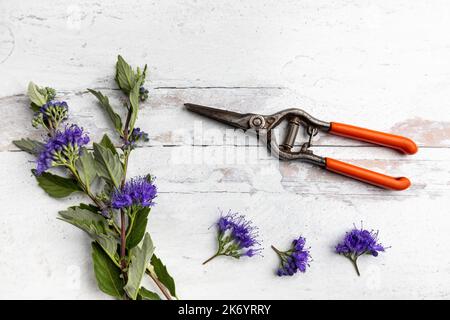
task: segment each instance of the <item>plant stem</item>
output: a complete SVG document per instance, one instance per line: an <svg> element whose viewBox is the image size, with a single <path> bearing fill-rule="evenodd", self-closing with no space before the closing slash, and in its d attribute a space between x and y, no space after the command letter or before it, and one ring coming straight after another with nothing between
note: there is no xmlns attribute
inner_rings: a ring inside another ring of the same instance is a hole
<svg viewBox="0 0 450 320"><path fill-rule="evenodd" d="M126 121L124 127L124 137L125 142L128 142L129 130L129 125L131 120L132 112L130 104L126 103L128 104L128 111ZM129 99L128 100L129 102Z"/></svg>
<svg viewBox="0 0 450 320"><path fill-rule="evenodd" d="M212 256L203 262L202 265L204 265L211 261L212 260L220 255L218 251L217 253Z"/></svg>
<svg viewBox="0 0 450 320"><path fill-rule="evenodd" d="M51 136L53 136L55 131L55 127L54 129L53 125L51 121L49 121L49 132Z"/></svg>
<svg viewBox="0 0 450 320"><path fill-rule="evenodd" d="M81 179L77 171L73 165L68 165L70 166L67 166L72 174L76 179L81 187L85 193L99 208L101 211L104 207L104 205L89 191L89 187L86 186Z"/></svg>
<svg viewBox="0 0 450 320"><path fill-rule="evenodd" d="M360 272L357 264L357 258L350 258L350 260L352 263L355 269L358 276L360 276Z"/></svg>
<svg viewBox="0 0 450 320"><path fill-rule="evenodd" d="M120 228L119 228L113 218L110 219L110 220L113 227L118 234L122 233L121 232Z"/></svg>
<svg viewBox="0 0 450 320"><path fill-rule="evenodd" d="M271 244L271 248L279 255L283 254L282 253L282 252L272 245Z"/></svg>
<svg viewBox="0 0 450 320"><path fill-rule="evenodd" d="M122 179L121 186L122 190L124 186L125 185L127 173L128 163L130 152L128 151L126 151L124 157L123 169L124 173Z"/></svg>
<svg viewBox="0 0 450 320"><path fill-rule="evenodd" d="M126 271L125 271L127 267L126 262L126 235L125 216L125 212L122 208L120 218L121 222L120 233L120 256L122 273L124 278L125 282L127 281L127 275ZM125 185L128 165L129 151L124 151L124 159L123 170L124 172L121 183L121 189L123 189ZM129 138L128 131L129 122L131 118L131 109L129 109L125 125L124 132L124 145L127 144Z"/></svg>
<svg viewBox="0 0 450 320"><path fill-rule="evenodd" d="M172 297L163 284L153 275L151 271L147 269L146 272L155 283L163 294L167 300L173 300Z"/></svg>
<svg viewBox="0 0 450 320"><path fill-rule="evenodd" d="M124 128L123 138L124 142L123 146L127 145L129 141L129 124L131 120L131 115L132 113L131 108L130 106L127 114L127 118L125 123ZM124 165L123 163L124 174L122 180L121 189L124 185L126 180L128 164L129 154L130 156L130 150L126 150L125 152L124 150Z"/></svg>
<svg viewBox="0 0 450 320"><path fill-rule="evenodd" d="M128 230L126 234L126 239L129 236L133 228L134 224L134 216L132 213L129 218L129 223Z"/></svg>
<svg viewBox="0 0 450 320"><path fill-rule="evenodd" d="M125 214L124 210L121 210L121 229L120 227L121 234L120 241L121 239L120 256L121 266L125 281L126 281L126 272L124 271L126 267L126 262L125 258L126 254L126 237L125 218Z"/></svg>
<svg viewBox="0 0 450 320"><path fill-rule="evenodd" d="M121 225L120 230L120 244L121 242L120 254L122 270L124 277L125 281L126 279L126 272L124 271L126 268L126 262L125 258L126 254L126 235L125 216L125 212L122 208L120 218ZM128 158L129 153L127 152L125 156L124 163L124 175L122 179L121 186L122 190L125 184L127 168Z"/></svg>
<svg viewBox="0 0 450 320"><path fill-rule="evenodd" d="M124 282L126 283L128 279L127 277L128 277L126 270L127 266L126 257L126 237L125 216L125 211L122 209L120 212L121 216L120 217L121 224L120 231L120 265ZM128 296L126 293L123 299L128 300Z"/></svg>

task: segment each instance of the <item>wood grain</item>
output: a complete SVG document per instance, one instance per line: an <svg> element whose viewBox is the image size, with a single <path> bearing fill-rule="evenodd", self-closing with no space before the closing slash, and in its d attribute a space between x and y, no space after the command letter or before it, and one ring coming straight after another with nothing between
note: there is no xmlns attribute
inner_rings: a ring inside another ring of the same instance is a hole
<svg viewBox="0 0 450 320"><path fill-rule="evenodd" d="M339 108L319 107L288 89L276 88L227 88L179 89L153 88L149 101L142 104L137 125L147 129L150 135L150 145L190 145L194 144L209 145L234 144L232 145L258 144L255 139L246 140L240 132L234 132L229 127L191 113L184 108L183 103L191 102L246 113L270 114L289 107L301 108L318 118L327 121L337 121L407 136L412 139L421 147L450 147L450 113L442 113L439 108L426 110L423 114L410 112L405 109L401 112L396 111L390 112L387 118L377 108L367 109L365 116L357 118L353 107L343 106ZM29 103L28 98L23 94L0 98L4 111L4 116L0 120L1 127L6 129L0 132L0 150L15 150L11 141L22 137L39 138L42 133L29 127L33 114L27 107ZM58 97L68 102L71 114L70 122L82 124L90 133L94 140L98 140L105 133L113 133L109 120L98 105L95 97L84 90L72 92L61 91ZM322 133L312 141L316 146L371 146L361 142ZM118 90L99 88L103 93L109 96L116 111L121 114L125 112L122 95ZM304 133L302 139L307 139Z"/></svg>

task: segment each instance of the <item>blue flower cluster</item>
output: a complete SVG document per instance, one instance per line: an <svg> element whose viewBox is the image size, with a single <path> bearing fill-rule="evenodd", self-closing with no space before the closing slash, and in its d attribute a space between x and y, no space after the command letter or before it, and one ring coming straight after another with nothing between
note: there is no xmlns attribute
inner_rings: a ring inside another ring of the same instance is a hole
<svg viewBox="0 0 450 320"><path fill-rule="evenodd" d="M356 228L346 233L344 238L342 242L337 245L335 249L337 253L345 255L352 255L357 257L364 254L370 254L377 257L379 252L383 252L385 249L382 245L378 243L378 232L370 231L362 229L356 229Z"/></svg>
<svg viewBox="0 0 450 320"><path fill-rule="evenodd" d="M39 111L35 115L32 121L33 126L37 127L41 125L49 130L53 130L57 129L61 122L68 119L68 104L64 101L50 101L45 104L39 108Z"/></svg>
<svg viewBox="0 0 450 320"><path fill-rule="evenodd" d="M90 140L88 135L82 131L83 129L74 124L70 126L66 126L64 130L56 130L53 135L46 142L41 153L38 155L36 173L38 176L48 169L53 166L66 165L73 165L78 158L81 151L81 147L89 143Z"/></svg>
<svg viewBox="0 0 450 320"><path fill-rule="evenodd" d="M220 237L225 239L223 245L226 254L237 258L241 256L246 256L251 257L261 251L261 249L257 247L261 244L257 239L258 235L257 227L253 226L251 221L245 219L244 215L239 215L235 213L228 212L225 216L221 216L218 222L218 226Z"/></svg>
<svg viewBox="0 0 450 320"><path fill-rule="evenodd" d="M114 191L111 197L111 206L116 209L120 209L128 207L135 205L145 207L153 206L154 202L153 201L157 193L157 189L152 180L150 176L145 177L138 177L134 178L127 182L121 190Z"/></svg>
<svg viewBox="0 0 450 320"><path fill-rule="evenodd" d="M139 89L139 96L141 101L145 101L148 97L149 92L145 87L141 86Z"/></svg>
<svg viewBox="0 0 450 320"><path fill-rule="evenodd" d="M65 117L67 117L68 107L67 103L64 101L49 101L39 109L39 112L43 114L45 118L52 117L52 115L58 112L64 112Z"/></svg>
<svg viewBox="0 0 450 320"><path fill-rule="evenodd" d="M281 261L280 266L277 271L277 276L290 276L294 275L298 271L304 273L309 265L311 258L310 253L308 248L305 248L306 240L305 238L300 236L298 239L293 240L292 245L290 249L286 251L281 251L272 246L272 248L279 256Z"/></svg>
<svg viewBox="0 0 450 320"><path fill-rule="evenodd" d="M147 133L143 131L139 128L134 128L131 133L129 137L128 136L128 141L124 141L124 148L129 148L133 149L135 148L137 143L142 141L146 142L149 140L148 135Z"/></svg>
<svg viewBox="0 0 450 320"><path fill-rule="evenodd" d="M215 255L214 255L203 263L204 264L221 255L239 258L243 256L251 257L260 253L262 249L260 246L258 230L253 224L242 215L230 212L225 215L221 215L217 223L218 229L218 249Z"/></svg>
<svg viewBox="0 0 450 320"><path fill-rule="evenodd" d="M378 232L371 231L365 230L361 227L361 229L359 229L355 228L345 234L343 241L339 243L335 248L336 253L341 254L348 258L354 266L358 276L361 274L358 267L357 262L358 257L365 254L369 254L375 257L378 256L379 252L384 252L386 248L378 242Z"/></svg>

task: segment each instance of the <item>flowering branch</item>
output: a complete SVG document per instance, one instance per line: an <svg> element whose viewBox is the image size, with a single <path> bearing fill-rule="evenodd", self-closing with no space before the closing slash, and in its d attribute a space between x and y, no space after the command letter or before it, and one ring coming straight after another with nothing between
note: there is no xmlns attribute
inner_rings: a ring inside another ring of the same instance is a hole
<svg viewBox="0 0 450 320"><path fill-rule="evenodd" d="M137 177L127 181L127 172L130 152L135 148L137 143L148 140L147 134L134 126L138 115L140 101L145 101L149 92L143 88L147 68L133 70L120 55L116 65L116 81L119 87L127 97L127 114L124 126L121 118L110 105L108 97L97 91L88 89L97 99L110 118L122 141L119 153L107 135L98 143L93 143L93 152L86 149L90 139L83 129L74 124L61 128L62 123L68 119L68 104L64 101L55 101L56 93L54 89L37 87L33 82L28 86L28 93L31 103L31 108L35 114L32 123L35 128L43 128L47 133L47 140L43 143L29 139L13 141L19 148L37 157L34 173L40 187L52 197L63 198L75 192L83 192L92 200L93 204L80 204L59 212L61 219L74 225L88 233L92 239L92 255L95 273L99 288L104 292L117 298L148 300L160 299L159 295L141 286L142 277L146 272L167 299L176 297L174 281L161 261L154 253L154 247L150 236L146 231L148 215L156 197L157 190L151 175ZM61 176L51 172L57 166L65 169L69 176ZM115 222L120 219L120 226Z"/></svg>
<svg viewBox="0 0 450 320"><path fill-rule="evenodd" d="M252 225L251 221L247 220L243 215L239 215L230 211L227 215L222 215L217 223L218 231L217 238L218 244L218 248L216 253L205 261L202 263L204 265L219 256L229 256L238 259L243 256L251 257L261 252L260 243L258 239L257 239L259 235L256 227Z"/></svg>
<svg viewBox="0 0 450 320"><path fill-rule="evenodd" d="M305 248L306 238L300 237L292 241L292 245L290 249L286 251L279 250L272 245L271 247L280 258L280 265L277 271L277 276L290 276L294 275L298 271L304 273L311 260L309 248Z"/></svg>
<svg viewBox="0 0 450 320"><path fill-rule="evenodd" d="M345 234L344 238L335 248L336 253L340 254L344 256L349 259L352 263L358 276L360 276L360 272L358 266L357 261L360 256L368 254L377 257L380 252L384 252L386 248L382 244L378 243L378 232L364 230L361 225L360 229L355 228Z"/></svg>

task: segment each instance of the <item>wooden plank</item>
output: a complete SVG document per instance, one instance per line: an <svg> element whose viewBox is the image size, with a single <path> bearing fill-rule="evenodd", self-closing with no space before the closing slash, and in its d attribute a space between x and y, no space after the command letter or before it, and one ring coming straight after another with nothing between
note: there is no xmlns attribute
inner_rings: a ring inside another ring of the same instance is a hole
<svg viewBox="0 0 450 320"><path fill-rule="evenodd" d="M449 298L448 287L441 274L450 263L448 256L439 253L446 249L440 244L449 242L447 205L449 193L448 151L444 149L428 149L428 156L438 160L419 160L396 167L396 173L411 172L416 179L426 178L426 186L417 186L399 196L363 187L359 184L341 181L324 173L311 178L317 172L306 165L290 180L291 188L284 189L281 174L274 169L263 170L251 167L226 169L212 166L170 165L170 155L164 150L139 150L131 161L130 176L150 171L156 175L160 192L152 212L149 226L159 254L165 261L176 279L181 298L258 298L297 299L325 297L336 298ZM21 152L2 152L0 174L4 182L0 186L0 200L4 205L0 242L11 244L3 248L4 267L11 272L0 272L4 292L8 292L8 297L79 298L105 298L96 288L89 253L89 240L76 228L56 219L57 211L84 200L79 195L63 200L51 199L38 188L28 170L30 157ZM239 262L223 258L201 267L201 262L214 252L214 228L210 228L219 216L218 208L235 210L248 215L259 227L265 246L264 258L243 259ZM360 260L362 278L357 278L351 265L346 259L333 253L333 246L348 228L361 221L369 228L380 229L380 237L383 243L392 247L378 258L364 257ZM271 243L285 248L291 239L300 234L307 236L314 260L309 271L286 281L273 275L278 261L269 248ZM308 192L292 192L294 185ZM417 274L425 275L418 281ZM3 177L10 177L8 184ZM417 260L418 251L422 259Z"/></svg>
<svg viewBox="0 0 450 320"><path fill-rule="evenodd" d="M411 188L403 192L388 191L374 187L343 177L306 163L294 162L280 162L269 154L262 148L239 148L230 146L220 147L163 147L139 148L132 155L129 167L129 176L151 173L157 177L161 193L231 193L236 195L262 192L282 196L291 193L301 195L313 195L327 197L339 197L343 196L379 199L401 199L413 197L447 197L449 192L450 168L450 150L446 148L428 148L421 151L420 156L411 157L399 157L392 152L379 153L373 148L346 148L344 152L334 150L337 148L320 148L320 151L329 156L393 176L405 176L410 178L413 183ZM34 166L33 157L20 152L1 152L0 156L5 164L4 175L8 175L8 166L19 166L28 174Z"/></svg>
<svg viewBox="0 0 450 320"><path fill-rule="evenodd" d="M310 105L290 90L280 89L244 89L152 89L149 101L143 104L137 124L151 135L149 145L218 145L229 144L233 145L258 144L251 136L248 141L240 132L234 132L227 126L191 113L182 107L184 103L191 102L223 108L244 113L248 112L266 114L270 114L289 107L301 107L317 117L326 121L338 121L407 136L416 141L419 146L436 147L450 147L450 113L441 113L439 107L418 112L404 108L390 112L387 118L376 108L367 108L366 114L362 116L351 107L327 108ZM0 98L0 107L3 111L3 116L0 120L0 125L3 129L0 133L0 150L13 150L12 140L27 137L38 139L42 137L42 131L31 128L32 113L28 107L28 99L23 95ZM94 141L99 140L104 133L109 133L113 137L110 121L97 104L96 99L86 91L74 92L61 92L60 98L68 102L70 110L70 122L81 124L91 135ZM364 143L322 133L312 141L316 146L368 146ZM101 90L111 98L112 103L118 112L124 113L122 95L116 90ZM297 141L307 140L305 135Z"/></svg>
<svg viewBox="0 0 450 320"><path fill-rule="evenodd" d="M150 63L150 78L159 85L210 86L216 85L239 86L291 86L310 95L321 95L332 90L334 98L329 101L344 105L353 100L361 105L374 102L381 106L392 105L393 100L415 102L414 108L418 109L430 99L417 101L410 96L417 91L425 98L429 89L445 94L446 72L450 41L446 35L448 7L444 1L431 5L426 1L419 1L412 6L408 0L367 2L363 4L356 0L339 3L288 0L275 4L271 1L252 0L245 3L222 1L169 1L155 3L142 1L127 3L117 0L87 3L75 2L68 4L52 0L44 0L37 3L27 2L1 6L5 25L12 31L15 42L13 53L3 52L3 71L15 79L2 85L2 93L19 93L30 78L42 83L53 82L65 88L83 88L87 86L100 86L111 82L109 74L117 53L122 53L133 63ZM423 23L417 23L417 16L423 17ZM378 98L373 100L375 90Z"/></svg>

